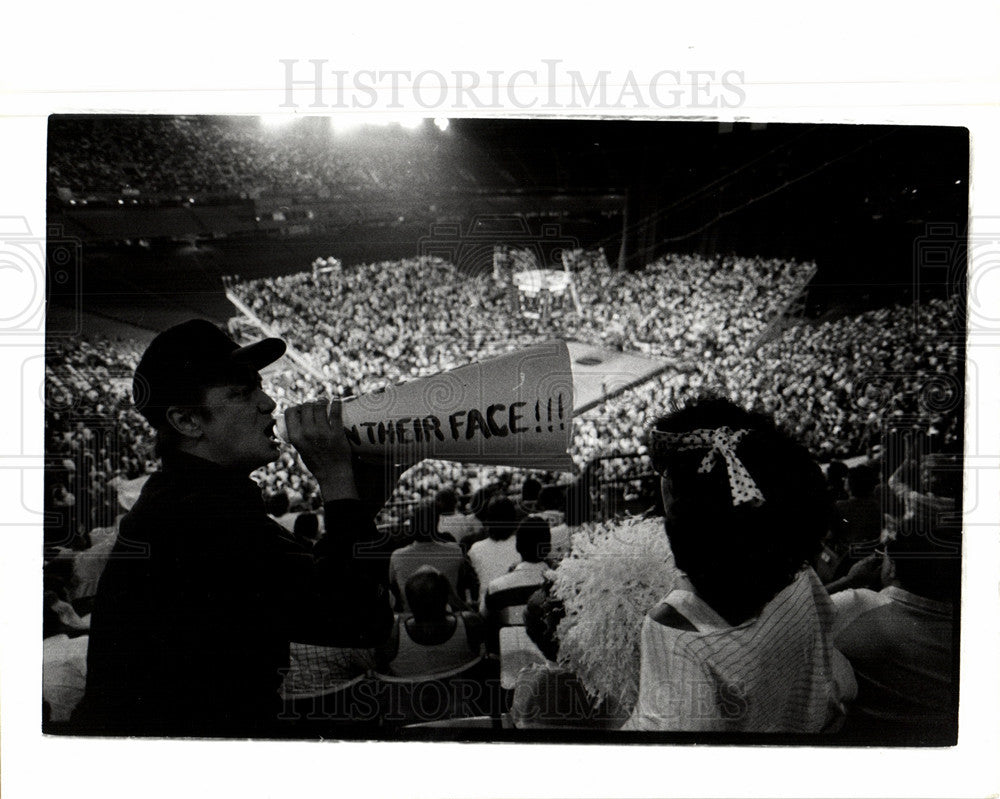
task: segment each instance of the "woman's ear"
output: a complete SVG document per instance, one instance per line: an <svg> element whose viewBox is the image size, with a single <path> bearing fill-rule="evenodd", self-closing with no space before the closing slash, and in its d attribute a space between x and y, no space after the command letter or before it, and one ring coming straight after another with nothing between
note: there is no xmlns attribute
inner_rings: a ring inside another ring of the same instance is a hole
<svg viewBox="0 0 1000 799"><path fill-rule="evenodd" d="M203 434L201 417L193 408L185 406L169 406L166 412L166 419L173 429L182 435L188 438L199 439Z"/></svg>

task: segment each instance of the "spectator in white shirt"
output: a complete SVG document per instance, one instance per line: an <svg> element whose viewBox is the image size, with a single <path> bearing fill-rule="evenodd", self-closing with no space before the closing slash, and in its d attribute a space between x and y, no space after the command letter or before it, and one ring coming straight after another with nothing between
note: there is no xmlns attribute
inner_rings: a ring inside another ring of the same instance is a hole
<svg viewBox="0 0 1000 799"><path fill-rule="evenodd" d="M517 551L515 536L515 507L512 501L504 497L496 497L488 504L485 514L485 523L487 531L487 538L477 542L469 549L469 559L475 572L480 590L480 610L485 613L485 597L486 589L494 579L505 574L521 560Z"/></svg>
<svg viewBox="0 0 1000 799"><path fill-rule="evenodd" d="M454 489L447 488L438 491L435 497L435 503L439 517L438 528L439 533L450 535L460 546L466 538L479 534L482 530L482 523L472 514L467 515L457 512L458 501Z"/></svg>
<svg viewBox="0 0 1000 799"><path fill-rule="evenodd" d="M546 560L551 548L551 537L549 524L538 515L527 517L518 525L515 536L516 550L521 559L509 572L496 578L489 583L484 594L483 603L488 619L496 620L505 609L525 606L529 597L545 583L545 573L550 568ZM514 613L518 620L520 625L520 613Z"/></svg>

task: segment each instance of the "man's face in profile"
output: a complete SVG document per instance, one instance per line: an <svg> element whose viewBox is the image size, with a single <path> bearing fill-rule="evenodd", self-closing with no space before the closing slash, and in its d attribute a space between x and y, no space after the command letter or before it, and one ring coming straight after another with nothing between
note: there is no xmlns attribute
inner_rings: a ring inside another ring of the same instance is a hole
<svg viewBox="0 0 1000 799"><path fill-rule="evenodd" d="M202 421L203 440L208 446L205 458L220 465L249 472L274 460L279 452L279 444L275 435L273 412L277 405L262 389L259 375L255 373L244 382L206 388L204 396L205 415Z"/></svg>

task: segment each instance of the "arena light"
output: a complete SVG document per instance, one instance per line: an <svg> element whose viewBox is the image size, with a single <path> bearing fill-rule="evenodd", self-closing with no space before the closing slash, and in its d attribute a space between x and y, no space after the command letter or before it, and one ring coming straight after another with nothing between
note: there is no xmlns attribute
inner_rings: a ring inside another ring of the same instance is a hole
<svg viewBox="0 0 1000 799"><path fill-rule="evenodd" d="M425 118L421 116L412 114L400 115L385 115L337 114L329 117L330 125L334 132L339 133L354 131L361 127L387 127L395 124L404 129L411 130L419 129L423 125Z"/></svg>
<svg viewBox="0 0 1000 799"><path fill-rule="evenodd" d="M330 126L334 132L341 134L354 131L365 126L372 126L383 127L390 124L391 120L387 118L374 115L350 114L336 114L329 117Z"/></svg>
<svg viewBox="0 0 1000 799"><path fill-rule="evenodd" d="M413 130L418 129L424 124L424 118L420 116L407 115L395 119L394 121L404 129Z"/></svg>
<svg viewBox="0 0 1000 799"><path fill-rule="evenodd" d="M448 118L439 117L434 119L434 124L442 133L448 129L450 123Z"/></svg>

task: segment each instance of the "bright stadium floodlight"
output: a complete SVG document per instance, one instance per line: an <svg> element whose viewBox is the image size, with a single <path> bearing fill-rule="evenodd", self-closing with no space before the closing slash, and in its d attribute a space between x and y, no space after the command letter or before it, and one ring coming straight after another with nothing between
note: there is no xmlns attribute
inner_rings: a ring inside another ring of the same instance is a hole
<svg viewBox="0 0 1000 799"><path fill-rule="evenodd" d="M415 130L421 128L424 122L424 118L420 116L405 115L394 120L403 128L409 130Z"/></svg>
<svg viewBox="0 0 1000 799"><path fill-rule="evenodd" d="M449 126L449 119L447 118L439 117L434 119L434 123L437 128L442 132L446 131Z"/></svg>
<svg viewBox="0 0 1000 799"><path fill-rule="evenodd" d="M376 115L348 114L336 114L330 116L329 119L332 130L336 133L341 134L354 131L364 126L374 126L383 127L390 124L391 120L385 117L380 117Z"/></svg>

